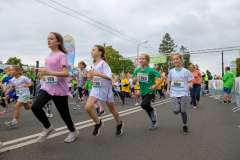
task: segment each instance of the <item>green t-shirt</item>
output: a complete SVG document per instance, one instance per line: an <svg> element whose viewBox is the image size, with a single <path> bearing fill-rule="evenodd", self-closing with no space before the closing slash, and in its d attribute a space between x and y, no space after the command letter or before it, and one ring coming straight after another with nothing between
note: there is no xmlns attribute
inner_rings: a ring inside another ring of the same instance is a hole
<svg viewBox="0 0 240 160"><path fill-rule="evenodd" d="M6 74L2 76L0 80L1 83L3 79L9 75Z"/></svg>
<svg viewBox="0 0 240 160"><path fill-rule="evenodd" d="M76 84L76 81L72 80L72 83L73 89L76 89L76 85L73 84Z"/></svg>
<svg viewBox="0 0 240 160"><path fill-rule="evenodd" d="M35 80L35 76L36 76L34 72L33 73L29 72L27 72L26 75L29 79L34 80Z"/></svg>
<svg viewBox="0 0 240 160"><path fill-rule="evenodd" d="M134 79L135 76L139 76L141 77L139 83L140 87L140 91L141 95L144 95L142 96L149 94L147 93L151 93L155 94L156 91L153 91L149 90L150 87L156 84L154 82L154 77L159 77L161 74L152 68L150 68L149 66L143 71L141 71L141 67L137 68L133 76Z"/></svg>
<svg viewBox="0 0 240 160"><path fill-rule="evenodd" d="M90 82L88 80L85 85L86 89L92 89L92 86Z"/></svg>

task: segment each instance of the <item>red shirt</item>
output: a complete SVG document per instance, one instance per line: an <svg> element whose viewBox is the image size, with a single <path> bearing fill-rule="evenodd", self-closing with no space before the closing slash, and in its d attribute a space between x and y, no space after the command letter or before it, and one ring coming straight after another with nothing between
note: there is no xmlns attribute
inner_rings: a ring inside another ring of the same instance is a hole
<svg viewBox="0 0 240 160"><path fill-rule="evenodd" d="M200 79L199 75L200 73L197 69L195 72L191 73L193 75L194 79L191 81L195 84L198 84Z"/></svg>

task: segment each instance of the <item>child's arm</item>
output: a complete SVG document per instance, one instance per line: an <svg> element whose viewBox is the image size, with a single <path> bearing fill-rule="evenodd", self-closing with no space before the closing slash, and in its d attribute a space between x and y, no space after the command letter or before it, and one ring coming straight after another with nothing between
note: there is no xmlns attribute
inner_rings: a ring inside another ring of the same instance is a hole
<svg viewBox="0 0 240 160"><path fill-rule="evenodd" d="M94 76L98 76L103 78L107 80L111 80L106 74L102 74L98 72L94 69L93 69L89 71L90 75Z"/></svg>
<svg viewBox="0 0 240 160"><path fill-rule="evenodd" d="M13 87L12 85L9 90L5 93L5 96L9 94L9 93L15 89L14 85Z"/></svg>
<svg viewBox="0 0 240 160"><path fill-rule="evenodd" d="M29 87L33 86L33 82L32 81L28 84L24 84L23 86L25 87Z"/></svg>
<svg viewBox="0 0 240 160"><path fill-rule="evenodd" d="M166 93L167 97L169 94L169 90L171 85L171 81L168 81L168 84Z"/></svg>
<svg viewBox="0 0 240 160"><path fill-rule="evenodd" d="M189 85L188 84L189 89L192 89L193 87L193 82L192 81L188 81Z"/></svg>
<svg viewBox="0 0 240 160"><path fill-rule="evenodd" d="M160 79L159 82L149 88L151 89L149 90L153 91L161 84L164 79L164 76L162 75L160 75Z"/></svg>

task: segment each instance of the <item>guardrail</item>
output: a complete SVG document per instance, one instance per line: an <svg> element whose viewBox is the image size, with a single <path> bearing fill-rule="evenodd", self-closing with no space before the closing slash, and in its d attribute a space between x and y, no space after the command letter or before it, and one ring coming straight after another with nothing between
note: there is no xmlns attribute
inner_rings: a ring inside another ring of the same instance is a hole
<svg viewBox="0 0 240 160"><path fill-rule="evenodd" d="M216 99L224 99L223 88L223 81L221 80L209 80L209 84L208 89L209 87L209 92L215 100ZM236 107L232 109L234 113L235 112L240 111L240 77L238 77L234 79L234 81L232 91L232 98L231 102L235 102L237 103L237 107Z"/></svg>

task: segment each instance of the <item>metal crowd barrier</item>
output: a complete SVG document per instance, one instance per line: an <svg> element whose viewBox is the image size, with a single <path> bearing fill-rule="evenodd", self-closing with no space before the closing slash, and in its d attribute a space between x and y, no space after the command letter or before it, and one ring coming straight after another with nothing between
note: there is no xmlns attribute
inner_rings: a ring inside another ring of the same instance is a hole
<svg viewBox="0 0 240 160"><path fill-rule="evenodd" d="M211 94L212 98L217 99L224 99L223 88L223 81L221 80L209 80L209 87L208 85L209 90L209 94ZM238 77L234 79L234 82L232 90L232 97L231 101L232 103L235 102L237 103L237 107L233 108L232 111L235 112L240 111L240 89L239 91L240 85L240 77Z"/></svg>

